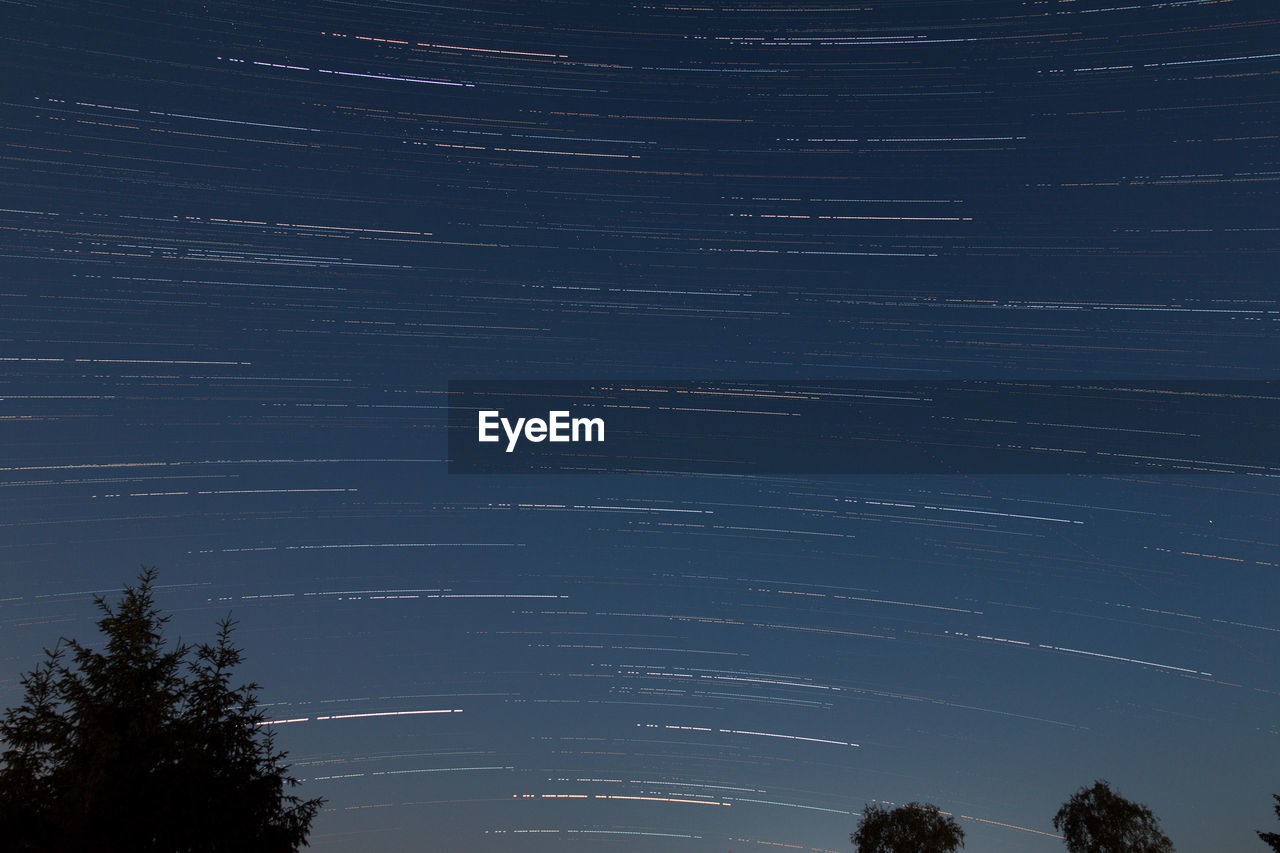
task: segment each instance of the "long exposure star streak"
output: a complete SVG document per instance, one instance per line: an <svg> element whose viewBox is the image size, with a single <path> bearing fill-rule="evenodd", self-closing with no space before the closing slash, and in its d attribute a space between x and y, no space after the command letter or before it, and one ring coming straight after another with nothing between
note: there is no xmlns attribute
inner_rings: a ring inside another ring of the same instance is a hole
<svg viewBox="0 0 1280 853"><path fill-rule="evenodd" d="M1101 777L1152 808L1181 852L1261 850L1280 758L1280 453L1225 437L1214 463L1164 454L1162 441L1215 442L1181 419L1133 423L1104 406L1023 417L1058 443L1031 449L1064 457L1124 440L1124 465L1099 473L842 473L663 470L659 451L622 474L601 462L636 406L613 403L573 474L468 474L451 467L450 382L547 380L624 384L721 439L733 423L761 424L760 443L812 422L798 401L840 400L878 414L921 399L858 386L874 382L1134 383L1202 382L1180 405L1197 413L1226 382L1279 380L1280 24L1262 5L1237 2L735 0L716 4L483 0L454 2L14 0L0 5L0 291L0 705L22 701L21 678L60 637L94 640L94 595L113 596L147 564L175 637L202 642L229 611L272 732L307 795L327 798L309 837L315 851L845 851L866 803L934 802L963 826L967 850L1025 853L1063 849L1051 818L1071 792ZM1013 422L981 411L958 428L989 435ZM503 435L496 454L530 452L537 432ZM678 397L659 383L744 383Z"/></svg>

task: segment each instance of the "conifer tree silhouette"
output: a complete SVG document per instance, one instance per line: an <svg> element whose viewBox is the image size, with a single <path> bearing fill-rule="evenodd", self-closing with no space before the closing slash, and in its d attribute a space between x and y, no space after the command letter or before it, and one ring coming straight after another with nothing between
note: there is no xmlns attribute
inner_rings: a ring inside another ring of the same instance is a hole
<svg viewBox="0 0 1280 853"><path fill-rule="evenodd" d="M96 624L107 641L100 652L73 640L62 640L22 682L26 693L22 705L7 710L0 726L0 837L14 851L94 850L109 853L290 853L305 845L311 823L324 800L303 800L286 792L298 782L291 777L256 700L257 684L231 685L231 670L242 661L242 652L230 642L234 623L229 616L220 621L215 643L166 647L163 630L170 617L161 615L154 602L155 568L142 570L136 586L126 586L117 606L95 597L101 616Z"/></svg>

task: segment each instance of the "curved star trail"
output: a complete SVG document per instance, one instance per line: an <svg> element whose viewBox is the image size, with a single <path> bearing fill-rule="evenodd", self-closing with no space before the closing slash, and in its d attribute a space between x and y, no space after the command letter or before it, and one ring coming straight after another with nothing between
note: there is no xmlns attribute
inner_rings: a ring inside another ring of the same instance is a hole
<svg viewBox="0 0 1280 853"><path fill-rule="evenodd" d="M727 3L175 3L19 1L0 11L0 554L0 701L20 701L19 678L59 636L93 639L93 595L117 592L143 562L161 567L159 600L184 638L204 639L230 610L271 727L307 793L328 798L310 837L317 851L845 850L864 803L930 800L961 821L971 850L1061 850L1050 817L1075 789L1100 777L1153 808L1181 851L1253 850L1276 788L1280 486L1269 476L459 476L446 473L446 383L452 379L746 380L985 379L1277 379L1277 22L1243 2Z"/></svg>

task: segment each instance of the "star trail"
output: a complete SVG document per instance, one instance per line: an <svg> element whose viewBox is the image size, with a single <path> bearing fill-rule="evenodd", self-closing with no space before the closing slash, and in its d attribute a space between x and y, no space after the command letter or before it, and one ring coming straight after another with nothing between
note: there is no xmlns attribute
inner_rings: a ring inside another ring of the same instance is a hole
<svg viewBox="0 0 1280 853"><path fill-rule="evenodd" d="M309 837L316 851L845 851L864 804L932 801L962 824L968 850L1022 853L1063 849L1051 816L1075 789L1102 777L1153 809L1180 851L1254 851L1280 785L1279 455L1263 441L1243 466L1234 444L1178 465L1082 474L665 470L467 475L450 466L451 381L617 383L657 398L659 383L723 383L678 403L690 417L804 420L791 403L805 383L962 382L1196 384L1206 395L1279 378L1280 24L1271 10L1239 0L972 0L665 2L142 2L11 0L0 12L0 704L18 704L22 677L61 636L94 642L94 594L115 595L143 564L159 566L158 601L184 640L206 640L229 611L272 730L308 795L327 798ZM1019 415L1105 448L1135 424L1102 406L1075 417ZM1139 449L1196 430L1149 408ZM966 429L995 431L1004 415L974 412Z"/></svg>

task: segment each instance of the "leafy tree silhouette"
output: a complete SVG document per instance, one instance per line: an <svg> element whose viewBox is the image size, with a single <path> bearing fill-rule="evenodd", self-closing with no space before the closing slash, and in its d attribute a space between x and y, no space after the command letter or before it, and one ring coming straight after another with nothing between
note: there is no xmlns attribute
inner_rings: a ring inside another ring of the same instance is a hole
<svg viewBox="0 0 1280 853"><path fill-rule="evenodd" d="M1069 853L1174 853L1172 841L1160 831L1157 818L1146 806L1132 802L1112 791L1107 780L1097 780L1092 787L1083 787L1062 806L1053 819L1053 826L1062 832Z"/></svg>
<svg viewBox="0 0 1280 853"><path fill-rule="evenodd" d="M964 846L964 831L952 817L943 813L933 804L913 802L893 809L877 804L866 805L857 829L850 838L858 853L950 853Z"/></svg>
<svg viewBox="0 0 1280 853"><path fill-rule="evenodd" d="M126 586L116 608L94 597L102 616L96 624L106 639L105 651L98 652L73 640L62 640L38 667L21 680L26 693L22 705L7 710L0 726L0 836L11 851L93 850L108 853L224 853L285 853L303 846L323 799L302 800L285 790L299 783L289 773L256 700L257 683L231 687L231 670L242 661L241 651L230 643L234 623L229 616L219 621L216 643L166 649L162 630L169 619L156 609L152 588L157 574L154 567L141 571L137 586Z"/></svg>
<svg viewBox="0 0 1280 853"><path fill-rule="evenodd" d="M1258 830L1257 834L1263 842L1270 846L1275 853L1280 853L1280 833L1264 832ZM1280 817L1280 795L1273 795L1276 802L1275 811L1278 819Z"/></svg>

